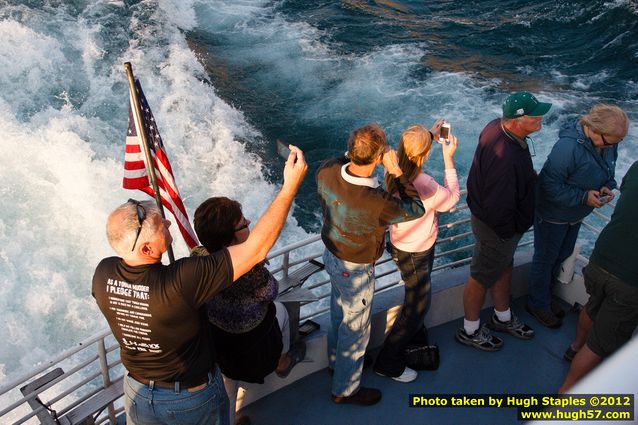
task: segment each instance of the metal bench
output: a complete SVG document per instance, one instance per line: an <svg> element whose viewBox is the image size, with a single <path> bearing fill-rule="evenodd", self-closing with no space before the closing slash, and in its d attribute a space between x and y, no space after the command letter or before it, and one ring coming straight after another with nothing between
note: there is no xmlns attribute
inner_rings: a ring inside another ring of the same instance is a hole
<svg viewBox="0 0 638 425"><path fill-rule="evenodd" d="M100 390L94 395L60 416L47 403L43 402L39 396L28 399L28 403L35 412L37 417L41 424L48 425L94 425L97 417L104 409L112 405L112 403L123 396L123 378L121 377L109 385L109 386ZM54 381L64 375L64 371L60 368L57 368L44 375L24 386L20 388L21 393L26 397L34 393L41 393L52 385L46 384L55 384Z"/></svg>
<svg viewBox="0 0 638 425"><path fill-rule="evenodd" d="M299 336L298 327L299 329L300 307L301 302L310 302L318 300L318 297L309 290L302 288L303 283L312 275L324 269L324 264L311 258L307 263L297 269L293 272L279 279L279 293L277 301L282 302L288 311L291 330L290 335L291 342L298 340Z"/></svg>
<svg viewBox="0 0 638 425"><path fill-rule="evenodd" d="M317 260L311 259L304 265L295 270L294 272L279 279L279 295L278 299L283 299L287 297L287 294L298 292L305 281L313 274L324 269L324 265Z"/></svg>
<svg viewBox="0 0 638 425"><path fill-rule="evenodd" d="M95 424L95 420L101 412L115 401L123 396L123 377L112 382L111 385L105 388L86 401L64 415L60 420L60 424L65 425L91 425Z"/></svg>
<svg viewBox="0 0 638 425"><path fill-rule="evenodd" d="M27 400L30 407L37 413L36 416L42 425L56 425L57 417L56 412L50 408L48 404L43 403L39 396L36 396ZM57 368L44 375L24 386L20 388L21 393L26 397L34 393L39 393L41 388L50 383L64 374L63 370L61 368Z"/></svg>

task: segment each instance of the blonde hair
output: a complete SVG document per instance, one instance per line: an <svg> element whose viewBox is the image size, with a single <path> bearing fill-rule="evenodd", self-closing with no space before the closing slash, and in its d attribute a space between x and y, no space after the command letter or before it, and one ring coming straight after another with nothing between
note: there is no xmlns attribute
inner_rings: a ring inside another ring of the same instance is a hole
<svg viewBox="0 0 638 425"><path fill-rule="evenodd" d="M430 131L419 125L413 125L403 132L399 145L397 153L399 166L406 178L411 182L417 177L430 153L432 145L432 137ZM388 192L392 193L397 190L394 177L388 174L385 178L385 181Z"/></svg>
<svg viewBox="0 0 638 425"><path fill-rule="evenodd" d="M598 134L604 134L617 136L622 138L626 136L628 130L629 122L627 114L618 106L606 104L598 104L593 106L589 113L580 118L580 123L588 127Z"/></svg>

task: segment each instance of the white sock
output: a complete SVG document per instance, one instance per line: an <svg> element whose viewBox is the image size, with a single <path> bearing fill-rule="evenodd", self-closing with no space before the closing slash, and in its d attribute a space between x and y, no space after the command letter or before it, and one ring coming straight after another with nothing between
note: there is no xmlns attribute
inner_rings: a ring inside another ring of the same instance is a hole
<svg viewBox="0 0 638 425"><path fill-rule="evenodd" d="M509 322L511 319L511 311L509 307L507 310L500 312L495 309L494 310L495 313L499 321L504 322Z"/></svg>
<svg viewBox="0 0 638 425"><path fill-rule="evenodd" d="M479 329L480 325L480 319L478 320L472 321L465 319L464 320L464 329L467 335L471 335L473 334Z"/></svg>

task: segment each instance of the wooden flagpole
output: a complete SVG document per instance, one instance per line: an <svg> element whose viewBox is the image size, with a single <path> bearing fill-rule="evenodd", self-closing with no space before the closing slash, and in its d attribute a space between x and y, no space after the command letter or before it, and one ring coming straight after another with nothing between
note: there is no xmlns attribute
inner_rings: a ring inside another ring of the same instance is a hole
<svg viewBox="0 0 638 425"><path fill-rule="evenodd" d="M133 103L133 113L141 131L139 135L141 138L145 156L145 164L148 177L153 188L155 200L162 217L165 218L165 215L159 192L159 188L157 184L156 176L154 167L152 165L152 159L148 142L147 132L142 117L142 111L136 89L134 77L130 62L126 62L124 65L128 80L130 93ZM169 245L167 251L170 263L175 262L172 247L172 245Z"/></svg>

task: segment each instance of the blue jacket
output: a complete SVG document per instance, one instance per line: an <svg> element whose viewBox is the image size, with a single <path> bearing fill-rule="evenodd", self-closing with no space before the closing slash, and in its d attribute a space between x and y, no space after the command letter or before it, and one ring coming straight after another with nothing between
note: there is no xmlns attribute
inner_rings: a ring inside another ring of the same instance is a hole
<svg viewBox="0 0 638 425"><path fill-rule="evenodd" d="M580 221L592 211L593 207L586 205L588 190L600 190L604 185L610 189L615 189L617 184L614 178L617 155L617 146L602 149L600 155L590 139L585 136L581 124L576 121L565 124L559 132L559 139L552 149L539 175L539 184L537 185L536 212L542 219L559 222L573 222Z"/></svg>

